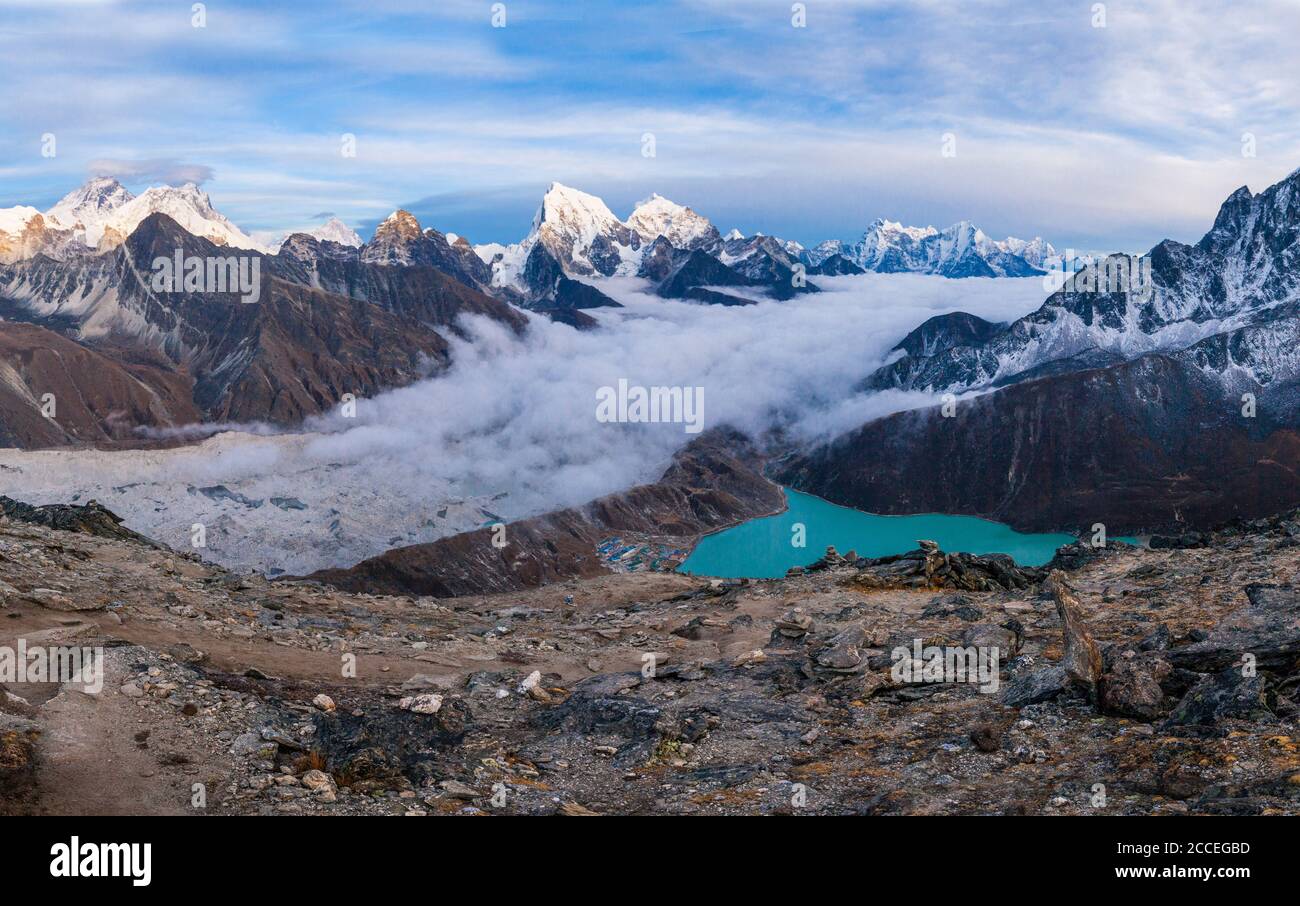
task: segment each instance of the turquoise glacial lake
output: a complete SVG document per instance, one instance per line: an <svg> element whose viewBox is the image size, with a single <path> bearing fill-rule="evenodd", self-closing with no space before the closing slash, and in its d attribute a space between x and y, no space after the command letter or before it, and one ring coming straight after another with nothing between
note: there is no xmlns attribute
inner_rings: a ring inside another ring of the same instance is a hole
<svg viewBox="0 0 1300 906"><path fill-rule="evenodd" d="M817 497L784 488L788 509L781 514L752 520L703 538L678 571L686 573L727 578L779 578L791 567L809 565L823 555L827 546L834 546L842 555L853 549L859 556L878 557L916 550L918 539L935 540L945 552L1002 553L1012 556L1019 565L1038 566L1050 561L1057 547L1074 542L1075 537L1064 533L1024 534L1005 525L975 517L932 514L881 516L836 505ZM804 547L795 547L796 525L804 526Z"/></svg>

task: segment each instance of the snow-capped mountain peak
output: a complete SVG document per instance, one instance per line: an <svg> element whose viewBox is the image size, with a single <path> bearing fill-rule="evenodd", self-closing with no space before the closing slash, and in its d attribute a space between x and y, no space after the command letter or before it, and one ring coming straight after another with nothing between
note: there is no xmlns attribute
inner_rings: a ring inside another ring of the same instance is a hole
<svg viewBox="0 0 1300 906"><path fill-rule="evenodd" d="M638 204L626 221L627 226L638 233L646 244L661 236L665 238L676 248L691 249L707 246L715 246L721 239L717 230L709 220L688 207L677 204L656 193Z"/></svg>
<svg viewBox="0 0 1300 906"><path fill-rule="evenodd" d="M743 233L738 228L732 228L723 238L724 240L729 242L745 238Z"/></svg>
<svg viewBox="0 0 1300 906"><path fill-rule="evenodd" d="M43 228L43 218L38 210L29 206L17 206L0 209L0 264L9 263L26 257L34 251L33 245L39 245L39 235Z"/></svg>
<svg viewBox="0 0 1300 906"><path fill-rule="evenodd" d="M418 238L422 233L420 224L413 214L403 209L397 209L376 227L374 237L375 241L382 238L395 238L409 240Z"/></svg>
<svg viewBox="0 0 1300 906"><path fill-rule="evenodd" d="M904 236L915 241L919 241L931 236L936 235L939 231L932 226L921 227L905 226L899 222L878 218L868 228L864 233L863 242L869 237L881 237Z"/></svg>
<svg viewBox="0 0 1300 906"><path fill-rule="evenodd" d="M334 242L346 246L359 249L363 244L360 236L337 217L332 217L322 225L313 230L308 234L317 240Z"/></svg>
<svg viewBox="0 0 1300 906"><path fill-rule="evenodd" d="M102 225L98 236L88 227L86 237L87 244L99 247L116 245L132 234L141 221L156 212L166 215L191 234L205 238L218 245L247 249L262 250L260 245L214 208L208 195L195 183L187 183L178 187L173 186L151 187L132 200L113 211Z"/></svg>
<svg viewBox="0 0 1300 906"><path fill-rule="evenodd" d="M45 218L54 228L93 231L98 241L98 228L117 210L134 200L135 196L131 193L116 179L109 177L95 177L66 195L45 213Z"/></svg>
<svg viewBox="0 0 1300 906"><path fill-rule="evenodd" d="M0 208L0 233L19 234L24 230L33 217L38 216L40 212L32 207L22 205L9 208Z"/></svg>
<svg viewBox="0 0 1300 906"><path fill-rule="evenodd" d="M615 216L600 198L557 182L551 182L535 215L530 232L521 242L507 246L478 246L477 253L493 267L492 284L535 294L544 290L544 286L530 286L524 270L538 245L543 258L549 256L566 273L585 276L636 273L643 247L641 237ZM552 280L548 277L540 282L549 284ZM550 268L541 268L549 274Z"/></svg>
<svg viewBox="0 0 1300 906"><path fill-rule="evenodd" d="M532 234L538 237L546 234L565 243L572 242L579 250L589 247L597 236L620 237L626 233L627 228L610 210L600 198L553 181L544 196L533 221Z"/></svg>
<svg viewBox="0 0 1300 906"><path fill-rule="evenodd" d="M220 245L261 250L261 246L214 208L208 195L197 185L151 187L138 196L133 195L114 178L97 176L65 196L43 215L48 226L72 236L77 244L93 250L115 247L125 240L145 218L155 213L165 214L189 232Z"/></svg>
<svg viewBox="0 0 1300 906"><path fill-rule="evenodd" d="M1023 240L1013 237L1009 237L1002 243L1006 250L1021 257L1036 268L1046 269L1050 260L1056 258L1058 254L1055 248L1043 238L1037 237L1031 240Z"/></svg>
<svg viewBox="0 0 1300 906"><path fill-rule="evenodd" d="M819 243L807 257L815 265L836 253L868 271L929 273L952 277L987 276L1025 276L1041 273L1056 252L1050 244L1040 238L1027 241L1013 238L1000 241L991 238L970 221L961 221L942 230L930 226L922 227L907 226L884 218L872 222L857 243L848 244L835 240Z"/></svg>

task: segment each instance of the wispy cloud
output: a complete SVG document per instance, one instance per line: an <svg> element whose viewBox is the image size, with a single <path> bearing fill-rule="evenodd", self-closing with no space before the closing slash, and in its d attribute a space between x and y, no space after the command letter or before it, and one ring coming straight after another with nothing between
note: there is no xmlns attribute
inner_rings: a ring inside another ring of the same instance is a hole
<svg viewBox="0 0 1300 906"><path fill-rule="evenodd" d="M1218 201L1242 183L1259 189L1300 166L1300 61L1293 49L1300 8L1289 0L1166 0L1107 4L1103 28L1088 4L1045 5L1029 0L810 0L802 28L785 0L658 0L506 3L505 27L493 27L491 3L352 0L302 9L235 0L209 5L205 28L194 28L189 4L143 0L133 3L7 3L0 28L1 203L47 204L105 161L136 162L123 178L168 182L168 166L202 168L214 201L248 229L272 233L327 208L354 225L369 224L401 205L477 241L518 239L546 182L556 178L605 195L616 210L655 190L677 198L720 222L809 241L854 235L874 216L941 224L968 217L994 233L1037 234L1080 248L1146 248L1164 236L1192 240L1209 225ZM45 133L58 136L58 158L40 157ZM939 154L944 133L957 136L956 158ZM356 136L356 157L340 153L343 134ZM640 153L646 131L657 139L653 159ZM1257 157L1241 155L1245 133L1252 135Z"/></svg>
<svg viewBox="0 0 1300 906"><path fill-rule="evenodd" d="M88 171L94 176L114 177L122 181L160 183L175 185L189 183L202 184L213 177L213 169L207 165L186 163L167 158L140 160L127 160L103 158L90 161Z"/></svg>

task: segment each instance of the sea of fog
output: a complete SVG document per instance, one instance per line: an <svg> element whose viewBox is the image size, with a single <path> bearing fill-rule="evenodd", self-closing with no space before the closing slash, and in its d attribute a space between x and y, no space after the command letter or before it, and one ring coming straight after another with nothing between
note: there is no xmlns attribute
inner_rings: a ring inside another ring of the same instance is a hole
<svg viewBox="0 0 1300 906"><path fill-rule="evenodd" d="M931 316L961 310L1000 322L1034 311L1047 295L1041 279L952 279L914 274L869 274L816 279L822 293L731 308L665 300L647 294L645 282L630 278L601 281L600 287L626 307L591 311L600 328L583 332L534 316L523 338L481 317L464 321L467 339L453 339L453 365L438 377L358 402L354 418L333 411L289 434L251 425L220 433L196 445L165 451L0 451L0 493L34 503L98 500L124 517L127 526L171 545L187 548L193 523L207 527L207 557L231 567L298 574L326 566L348 565L397 545L428 541L501 519L512 520L571 505L657 478L675 451L695 437L679 423L631 424L597 419L597 392L625 380L629 386L702 388L704 429L729 424L755 434L777 426L798 442L828 439L874 417L936 402L919 392L855 393L854 385L890 357L890 350L906 333Z"/></svg>

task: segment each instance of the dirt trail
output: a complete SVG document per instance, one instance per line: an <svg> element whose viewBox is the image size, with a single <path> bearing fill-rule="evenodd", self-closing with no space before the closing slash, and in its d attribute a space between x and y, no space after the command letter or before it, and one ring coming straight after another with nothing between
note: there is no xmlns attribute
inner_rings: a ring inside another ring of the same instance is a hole
<svg viewBox="0 0 1300 906"><path fill-rule="evenodd" d="M42 758L36 774L42 813L50 815L176 815L188 813L189 785L178 770L160 767L153 749L141 748L134 735L148 726L117 688L124 679L119 666L110 665L104 694L91 695L68 685L41 707L45 733Z"/></svg>

